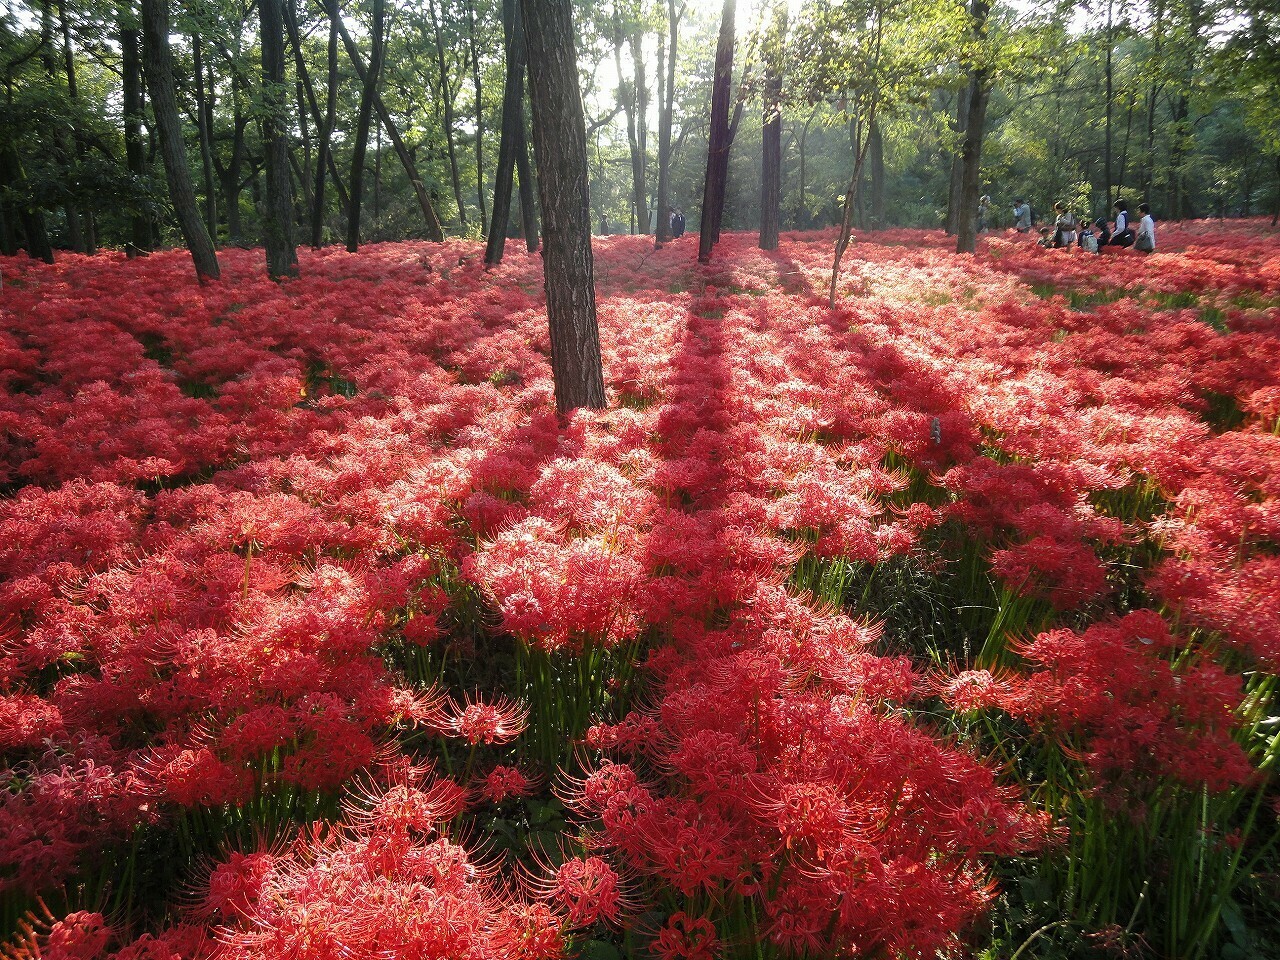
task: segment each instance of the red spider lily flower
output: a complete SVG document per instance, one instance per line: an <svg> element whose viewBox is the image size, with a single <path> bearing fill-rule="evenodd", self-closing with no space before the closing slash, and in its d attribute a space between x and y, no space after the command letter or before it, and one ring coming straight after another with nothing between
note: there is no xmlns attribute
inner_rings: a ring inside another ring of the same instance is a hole
<svg viewBox="0 0 1280 960"><path fill-rule="evenodd" d="M505 744L517 738L524 732L528 717L528 709L517 702L503 696L487 701L478 697L473 699L468 695L462 704L451 703L445 707L444 730L472 744Z"/></svg>

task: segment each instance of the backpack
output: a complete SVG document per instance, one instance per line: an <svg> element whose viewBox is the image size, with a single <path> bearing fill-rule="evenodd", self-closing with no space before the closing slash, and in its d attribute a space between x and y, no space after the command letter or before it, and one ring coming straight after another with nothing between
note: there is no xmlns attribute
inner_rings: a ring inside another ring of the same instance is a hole
<svg viewBox="0 0 1280 960"><path fill-rule="evenodd" d="M1097 253L1099 249L1098 239L1091 232L1082 237L1081 245L1083 250L1090 253Z"/></svg>

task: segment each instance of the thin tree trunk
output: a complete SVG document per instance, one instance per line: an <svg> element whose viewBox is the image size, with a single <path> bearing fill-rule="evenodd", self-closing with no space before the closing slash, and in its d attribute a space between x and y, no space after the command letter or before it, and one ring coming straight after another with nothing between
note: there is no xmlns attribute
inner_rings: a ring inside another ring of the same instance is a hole
<svg viewBox="0 0 1280 960"><path fill-rule="evenodd" d="M325 204L325 164L332 162L331 140L336 122L336 106L338 34L335 16L330 21L327 54L326 108L323 122L319 125L315 187L313 193L313 203L311 225L311 245L317 249L322 245ZM338 182L335 175L335 187Z"/></svg>
<svg viewBox="0 0 1280 960"><path fill-rule="evenodd" d="M53 39L53 15L50 0L41 0L41 58L46 75L51 85L56 82L58 68ZM67 130L61 123L55 120L52 131L56 157L63 167L65 180L72 183L75 179L73 167L76 162L75 150ZM66 224L68 245L76 252L85 252L78 205L72 200L66 200L63 205Z"/></svg>
<svg viewBox="0 0 1280 960"><path fill-rule="evenodd" d="M143 103L142 71L140 55L140 30L134 25L132 12L122 5L120 16L120 28L122 55L123 95L123 115L126 167L131 177L138 183L145 175L146 161L142 135ZM126 246L127 256L131 258L146 254L150 249L151 228L147 216L136 204L130 214L130 239Z"/></svg>
<svg viewBox="0 0 1280 960"><path fill-rule="evenodd" d="M298 263L293 232L294 204L289 160L288 125L288 102L285 83L284 0L259 0L263 81L262 87L263 127L266 177L266 209L264 219L265 249L268 274L272 280L298 276Z"/></svg>
<svg viewBox="0 0 1280 960"><path fill-rule="evenodd" d="M365 158L379 75L381 71L384 48L384 38L385 0L373 0L372 45L370 64L364 76L356 133L353 148L352 170L350 178L350 201L347 237L347 251L355 253L358 249Z"/></svg>
<svg viewBox="0 0 1280 960"><path fill-rule="evenodd" d="M485 180L483 154L484 124L482 88L477 46L474 0L466 0L466 6L473 87L474 91L476 176L477 199L482 233L489 233L489 224L485 198Z"/></svg>
<svg viewBox="0 0 1280 960"><path fill-rule="evenodd" d="M963 176L963 138L968 129L970 99L967 86L957 97L956 118L952 129L960 138L960 144L953 153L948 200L948 210L946 228L946 233L955 234L958 230L960 217Z"/></svg>
<svg viewBox="0 0 1280 960"><path fill-rule="evenodd" d="M63 52L69 99L74 105L78 100L78 90L74 54L71 39L70 23L67 14L65 0L58 0L58 7L63 47ZM82 249L89 254L96 253L96 231L92 209L87 208L80 211L81 223L80 222ZM73 130L75 155L77 164L82 163L85 155L85 142L78 130Z"/></svg>
<svg viewBox="0 0 1280 960"><path fill-rule="evenodd" d="M169 13L167 0L142 0L143 48L147 79L172 203L186 244L191 254L198 278L202 282L219 278L220 272L215 250L201 219L189 173L173 80L169 43Z"/></svg>
<svg viewBox="0 0 1280 960"><path fill-rule="evenodd" d="M671 240L669 211L672 206L670 194L670 166L671 160L675 89L675 77L678 47L678 28L686 7L683 2L678 12L674 0L667 0L668 34L666 77L659 117L658 176L657 198L658 220L656 241L658 245Z"/></svg>
<svg viewBox="0 0 1280 960"><path fill-rule="evenodd" d="M781 189L781 73L782 45L785 41L787 28L787 7L783 2L775 6L773 14L774 19L766 39L765 68L763 91L762 166L761 211L759 246L765 250L777 250L779 241Z"/></svg>
<svg viewBox="0 0 1280 960"><path fill-rule="evenodd" d="M872 230L879 230L885 228L885 196L886 190L883 135L878 120L870 123L869 136L870 187L870 217Z"/></svg>
<svg viewBox="0 0 1280 960"><path fill-rule="evenodd" d="M604 408L605 400L594 291L585 125L580 94L571 0L522 0L527 49L538 179L544 222L544 276L551 345L551 359L557 410L563 415L578 407Z"/></svg>
<svg viewBox="0 0 1280 960"><path fill-rule="evenodd" d="M433 25L439 75L439 84L438 95L443 111L443 124L453 188L460 226L465 228L468 222L462 194L461 183L454 133L454 109L452 93L450 86L443 38L435 0L429 0L428 7Z"/></svg>
<svg viewBox="0 0 1280 960"><path fill-rule="evenodd" d="M724 0L716 55L712 94L708 151L701 216L698 260L703 263L709 262L718 231L718 226L725 199L729 149L729 106L735 39L735 19L736 0Z"/></svg>
<svg viewBox="0 0 1280 960"><path fill-rule="evenodd" d="M516 160L518 185L521 208L521 227L528 253L537 252L540 246L540 226L535 198L536 178L530 158L528 135L522 121L518 134L518 141L516 145Z"/></svg>
<svg viewBox="0 0 1280 960"><path fill-rule="evenodd" d="M1275 170L1277 181L1277 195L1275 209L1271 222L1271 227L1275 228L1280 220L1280 153L1275 158Z"/></svg>
<svg viewBox="0 0 1280 960"><path fill-rule="evenodd" d="M1104 147L1105 209L1110 210L1114 197L1113 192L1116 186L1113 177L1113 124L1114 78L1113 61L1114 41L1113 0L1108 0L1105 39L1107 46L1105 60L1105 124Z"/></svg>
<svg viewBox="0 0 1280 960"><path fill-rule="evenodd" d="M375 94L374 105L395 151L413 187L426 223L428 239L437 242L444 241L443 231L425 186L416 168L414 161L381 97ZM335 24L358 77L363 83L366 73L365 66L357 48L340 16L335 16L330 19Z"/></svg>
<svg viewBox="0 0 1280 960"><path fill-rule="evenodd" d="M204 67L201 38L198 31L193 31L191 37L193 48L198 134L202 163L203 185L205 196L204 212L206 227L211 237L216 237L218 224L216 193L211 143L212 131L212 104L206 96L204 84Z"/></svg>
<svg viewBox="0 0 1280 960"><path fill-rule="evenodd" d="M502 11L505 47L505 73L502 121L494 188L493 215L487 239L485 263L491 266L500 264L504 252L507 228L510 218L518 142L522 141L524 132L523 95L525 64L523 29L518 0L503 0Z"/></svg>
<svg viewBox="0 0 1280 960"><path fill-rule="evenodd" d="M985 118L991 90L991 73L989 68L981 67L972 71L969 92L968 123L962 147L963 173L959 215L956 232L957 238L956 251L972 253L976 250L977 230L976 216L981 185L980 164L985 128ZM976 38L980 43L986 40L990 0L971 0L970 13L973 20Z"/></svg>

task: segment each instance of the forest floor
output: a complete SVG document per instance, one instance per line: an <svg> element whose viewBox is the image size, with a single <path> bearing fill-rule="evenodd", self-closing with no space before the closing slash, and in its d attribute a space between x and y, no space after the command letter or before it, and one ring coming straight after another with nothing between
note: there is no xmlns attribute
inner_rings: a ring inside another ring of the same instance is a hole
<svg viewBox="0 0 1280 960"><path fill-rule="evenodd" d="M861 235L848 255L838 308L825 306L832 233L789 234L773 254L728 234L708 268L696 265L696 236L655 251L648 237L598 239L596 272L608 410L554 417L540 261L512 242L504 265L486 272L476 243L398 243L300 253L302 278L277 285L265 279L261 251L222 251L223 281L198 287L185 252L0 264L0 752L0 934L16 957L562 957L989 956L1144 956L1233 960L1280 956L1280 235L1261 221L1161 224L1159 253L1049 251L1020 236L984 236L977 256L954 256L944 235L902 229Z"/></svg>

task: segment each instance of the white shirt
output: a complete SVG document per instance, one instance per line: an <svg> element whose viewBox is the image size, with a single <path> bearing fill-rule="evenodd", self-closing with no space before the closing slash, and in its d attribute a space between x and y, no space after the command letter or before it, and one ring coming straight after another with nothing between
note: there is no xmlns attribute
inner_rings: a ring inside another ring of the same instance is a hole
<svg viewBox="0 0 1280 960"><path fill-rule="evenodd" d="M1149 213L1141 218L1137 231L1137 236L1149 236L1153 250L1155 246L1155 238L1154 221Z"/></svg>

